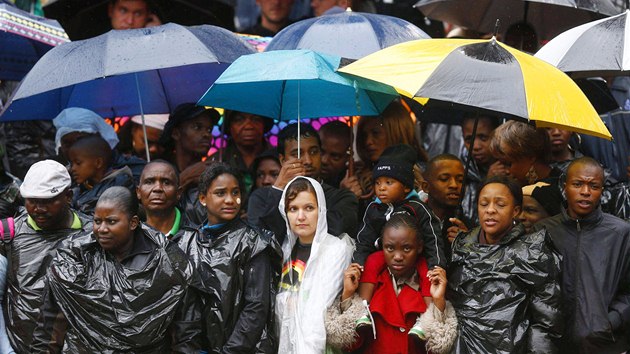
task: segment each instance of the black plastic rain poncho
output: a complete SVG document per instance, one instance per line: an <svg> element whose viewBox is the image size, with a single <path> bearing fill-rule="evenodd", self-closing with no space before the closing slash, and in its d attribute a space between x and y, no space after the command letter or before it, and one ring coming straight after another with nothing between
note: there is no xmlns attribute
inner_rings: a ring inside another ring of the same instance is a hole
<svg viewBox="0 0 630 354"><path fill-rule="evenodd" d="M136 228L134 245L129 255L119 262L115 257L103 250L92 234L81 235L65 242L59 249L51 264L46 280L45 302L30 352L57 352L63 348L66 353L98 353L131 352L136 353L193 352L199 348L199 343L193 339L200 333L200 322L182 322L188 319L181 313L189 308L185 296L192 277L192 268L185 255L176 244L168 242L162 234L142 224L142 228ZM65 338L58 336L57 329L67 324Z"/></svg>
<svg viewBox="0 0 630 354"><path fill-rule="evenodd" d="M251 227L239 219L234 219L226 224L214 228L195 230L189 228L177 242L188 256L194 267L197 274L193 285L201 299L204 341L202 347L210 353L275 353L276 341L273 332L273 317L272 313L281 263L279 246L270 233L261 232Z"/></svg>
<svg viewBox="0 0 630 354"><path fill-rule="evenodd" d="M534 233L525 235L523 225L517 224L499 243L492 245L478 243L480 228L476 228L468 233L458 235L452 246L453 253L449 273L447 296L454 306L459 323L458 334L453 353L553 353L557 351L557 341L562 333L562 320L560 310L560 257L552 249L549 238L544 230Z"/></svg>
<svg viewBox="0 0 630 354"><path fill-rule="evenodd" d="M12 241L7 236L0 245L0 253L6 256L8 260L7 285L4 304L6 309L5 318L10 342L15 351L19 353L27 353L32 340L32 335L39 318L45 284L45 277L56 250L64 240L72 236L87 233L92 230L92 223L84 214L76 213L81 223L80 229L64 229L52 231L36 230L28 223L28 214L25 212L15 219L15 236Z"/></svg>

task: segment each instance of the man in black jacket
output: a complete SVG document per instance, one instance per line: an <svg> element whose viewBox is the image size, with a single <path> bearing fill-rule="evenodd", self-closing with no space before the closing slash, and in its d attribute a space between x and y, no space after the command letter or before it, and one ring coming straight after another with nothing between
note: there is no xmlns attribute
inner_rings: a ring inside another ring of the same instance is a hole
<svg viewBox="0 0 630 354"><path fill-rule="evenodd" d="M249 198L248 211L248 220L251 224L274 232L280 245L287 233L285 222L280 213L278 207L284 188L295 176L307 176L320 181L321 157L321 144L318 133L308 124L302 124L299 136L297 124L292 124L285 127L278 136L278 152L282 167L274 186L256 189ZM337 236L343 233L349 234L352 238L356 237L358 223L357 216L358 202L354 194L349 191L322 184L328 208L327 214L328 228L329 233ZM300 152L300 158L298 158L298 148Z"/></svg>
<svg viewBox="0 0 630 354"><path fill-rule="evenodd" d="M628 331L630 320L630 225L617 217L603 213L599 205L605 180L603 169L595 159L584 157L572 161L567 169L567 178L563 189L567 200L567 207L559 214L545 220L534 226L538 229L545 227L551 235L554 244L563 256L562 273L562 308L565 318L565 333L561 347L565 353L621 353L627 351L630 346Z"/></svg>

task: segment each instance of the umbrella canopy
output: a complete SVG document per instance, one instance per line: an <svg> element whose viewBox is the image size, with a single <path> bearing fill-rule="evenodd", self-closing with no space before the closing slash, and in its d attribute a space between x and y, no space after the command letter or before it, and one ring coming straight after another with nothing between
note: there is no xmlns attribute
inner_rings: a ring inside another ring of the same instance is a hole
<svg viewBox="0 0 630 354"><path fill-rule="evenodd" d="M570 72L572 77L585 77L619 75L626 75L630 74L630 32L630 28L628 24L630 11L627 10L621 14L582 25L562 33L548 43L536 53L536 57L546 61L565 72Z"/></svg>
<svg viewBox="0 0 630 354"><path fill-rule="evenodd" d="M416 39L427 39L431 37L414 25L404 20L389 16L367 13L345 12L340 14L326 15L297 22L287 27L274 36L266 50L271 51L276 50L307 49L351 59L358 59L384 48L403 42Z"/></svg>
<svg viewBox="0 0 630 354"><path fill-rule="evenodd" d="M214 26L185 27L174 24L167 24L162 26L135 30L113 31L91 39L64 44L53 49L40 60L22 82L1 114L0 121L42 119L52 119L66 107L79 107L89 109L105 117L132 115L144 113L169 113L179 104L197 100L223 71L239 56L255 52L250 46L231 32Z"/></svg>
<svg viewBox="0 0 630 354"><path fill-rule="evenodd" d="M357 88L354 81L335 73L342 58L306 50L289 50L259 53L240 57L221 75L199 101L198 104L237 110L281 120L349 115L375 115L381 112L397 95L393 89L385 85L374 85L373 90L365 90Z"/></svg>
<svg viewBox="0 0 630 354"><path fill-rule="evenodd" d="M69 38L59 24L55 21L32 15L13 6L5 3L0 3L0 80L10 80L17 81L21 80L37 61L43 55L54 46L64 43L69 42Z"/></svg>
<svg viewBox="0 0 630 354"><path fill-rule="evenodd" d="M111 0L49 0L43 8L46 17L57 19L66 30L72 40L79 40L93 37L104 33L112 29L108 15L108 5ZM233 6L229 1L197 0L146 0L150 8L164 23L170 22L188 26L207 24L220 26L232 30L234 13Z"/></svg>
<svg viewBox="0 0 630 354"><path fill-rule="evenodd" d="M358 80L362 77L369 80L360 81L360 86L369 87L377 82L393 86L403 95L414 98L422 103L429 99L428 105L446 103L461 108L476 110L486 113L504 115L534 121L537 127L554 127L610 139L611 135L582 91L568 76L545 62L501 43L494 39L487 40L435 39L406 42L387 48L348 65L339 70Z"/></svg>
<svg viewBox="0 0 630 354"><path fill-rule="evenodd" d="M602 17L618 14L621 10L615 0L477 0L473 2L469 0L420 0L415 5L425 16L450 23L470 29L485 33L494 33L495 21L499 19L504 29L515 23L524 22L531 24L536 31L539 39L550 39L565 30Z"/></svg>

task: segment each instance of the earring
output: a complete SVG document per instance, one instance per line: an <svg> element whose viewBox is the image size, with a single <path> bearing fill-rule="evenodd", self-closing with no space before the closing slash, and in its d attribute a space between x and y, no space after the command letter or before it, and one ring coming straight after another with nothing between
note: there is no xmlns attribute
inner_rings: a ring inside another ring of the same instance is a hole
<svg viewBox="0 0 630 354"><path fill-rule="evenodd" d="M205 207L206 207L206 203L205 202L201 202L201 205Z"/></svg>
<svg viewBox="0 0 630 354"><path fill-rule="evenodd" d="M528 171L527 170L526 177L528 181L528 184L532 184L536 182L538 180L538 176L535 170L533 164Z"/></svg>

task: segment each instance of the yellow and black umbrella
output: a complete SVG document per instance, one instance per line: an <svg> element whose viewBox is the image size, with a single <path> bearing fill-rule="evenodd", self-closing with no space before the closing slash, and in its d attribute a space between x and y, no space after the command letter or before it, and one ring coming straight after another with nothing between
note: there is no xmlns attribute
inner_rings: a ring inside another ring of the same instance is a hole
<svg viewBox="0 0 630 354"><path fill-rule="evenodd" d="M349 74L362 86L369 88L376 82L392 86L401 94L428 105L446 103L457 108L477 110L481 113L488 113L533 121L537 127L554 127L585 134L611 139L610 133L585 95L569 77L548 63L499 42L494 39L487 40L439 39L429 39L404 42L379 51L341 68L339 72Z"/></svg>

